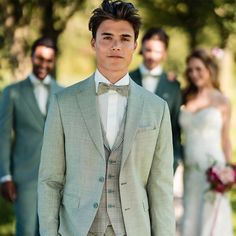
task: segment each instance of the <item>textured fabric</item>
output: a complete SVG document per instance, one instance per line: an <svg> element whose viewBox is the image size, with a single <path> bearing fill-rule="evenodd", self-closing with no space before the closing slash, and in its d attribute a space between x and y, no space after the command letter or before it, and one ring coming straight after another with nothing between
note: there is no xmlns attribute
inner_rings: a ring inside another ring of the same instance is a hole
<svg viewBox="0 0 236 236"><path fill-rule="evenodd" d="M112 227L113 226L109 226L109 228L108 226L105 232L102 236L117 236L114 231ZM100 236L97 234L93 233L89 232L87 236Z"/></svg>
<svg viewBox="0 0 236 236"><path fill-rule="evenodd" d="M214 107L208 107L193 113L182 108L180 116L180 123L183 131L185 143L184 146L185 159L184 168L184 211L182 236L222 236L233 236L232 216L231 213L230 203L227 195L222 195L218 193L207 191L209 187L207 182L205 172L215 161L219 165L225 165L225 160L221 144L222 126L222 116L220 110Z"/></svg>
<svg viewBox="0 0 236 236"><path fill-rule="evenodd" d="M181 145L180 138L180 129L178 121L179 119L179 115L180 107L182 103L182 96L180 86L180 82L179 84L178 80L173 81L169 81L165 72L163 72L160 76L160 81L159 79L158 85L155 91L155 94L159 96L165 100L168 104L169 107L171 120L172 130L173 145L174 151L174 170L175 170L177 166L179 161L183 158ZM130 71L130 76L138 85L142 86L142 73L141 73L139 68L138 68L131 72Z"/></svg>
<svg viewBox="0 0 236 236"><path fill-rule="evenodd" d="M90 230L92 232L99 236L103 236L108 225L112 225L117 236L125 235L125 230L123 218L122 214L120 197L119 186L119 175L121 163L121 159L123 147L123 141L125 122L126 114L125 114L118 134L116 138L116 142L112 150L109 149L109 145L106 139L105 131L103 131L103 136L106 161L106 174L105 183L101 199L97 213L93 223Z"/></svg>
<svg viewBox="0 0 236 236"><path fill-rule="evenodd" d="M87 235L96 215L105 183L100 178L105 178L106 162L102 132L97 99L95 82L93 76L61 91L54 96L50 106L46 121L39 174L38 191L38 210L41 236L55 236L59 235L66 236L70 235L83 236ZM130 85L124 134L123 147L119 177L120 198L126 233L129 236L173 236L175 232L175 226L173 202L173 155L170 120L168 106L166 102L137 85L130 79Z"/></svg>
<svg viewBox="0 0 236 236"><path fill-rule="evenodd" d="M97 94L99 95L109 92L109 90L112 90L118 93L122 96L128 97L128 92L129 86L127 85L119 86L111 84L104 83L100 82L98 87L98 91Z"/></svg>

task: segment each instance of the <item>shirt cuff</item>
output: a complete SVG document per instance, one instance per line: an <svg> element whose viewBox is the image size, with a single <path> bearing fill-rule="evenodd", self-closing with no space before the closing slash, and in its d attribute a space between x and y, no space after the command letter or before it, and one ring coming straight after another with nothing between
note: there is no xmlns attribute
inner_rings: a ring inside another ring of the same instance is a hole
<svg viewBox="0 0 236 236"><path fill-rule="evenodd" d="M3 182L11 181L12 180L12 176L10 175L6 175L0 178L0 183L5 183Z"/></svg>

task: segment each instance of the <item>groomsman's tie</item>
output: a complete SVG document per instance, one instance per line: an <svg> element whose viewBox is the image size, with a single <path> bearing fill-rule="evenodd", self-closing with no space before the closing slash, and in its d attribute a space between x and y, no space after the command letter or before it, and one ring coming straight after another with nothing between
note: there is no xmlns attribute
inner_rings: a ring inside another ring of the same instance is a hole
<svg viewBox="0 0 236 236"><path fill-rule="evenodd" d="M125 85L119 86L111 84L107 84L107 83L100 82L98 86L98 89L97 94L100 95L106 93L110 90L113 90L120 94L120 95L128 97L128 95L129 85Z"/></svg>

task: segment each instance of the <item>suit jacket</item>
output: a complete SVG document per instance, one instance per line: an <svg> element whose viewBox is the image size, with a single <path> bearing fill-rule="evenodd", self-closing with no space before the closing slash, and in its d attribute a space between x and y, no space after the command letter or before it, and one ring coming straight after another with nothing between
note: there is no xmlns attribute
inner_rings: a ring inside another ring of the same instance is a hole
<svg viewBox="0 0 236 236"><path fill-rule="evenodd" d="M178 120L179 115L180 107L182 103L182 97L181 93L180 84L177 80L175 81L168 81L166 73L162 73L160 77L160 80L156 89L155 94L159 96L165 100L168 104L170 112L172 128L173 141L174 155L175 162L177 162L182 159L182 151L180 139L180 128ZM142 86L142 76L140 71L138 67L137 69L131 72L130 71L130 76L138 85Z"/></svg>
<svg viewBox="0 0 236 236"><path fill-rule="evenodd" d="M0 132L1 136L0 141L0 177L7 175L12 175L13 179L17 185L24 184L37 183L38 171L39 166L45 120L45 116L41 113L34 95L33 88L29 78L6 87L1 98L0 115ZM52 80L49 95L50 96L55 92L61 89L54 80Z"/></svg>
<svg viewBox="0 0 236 236"><path fill-rule="evenodd" d="M104 182L100 180L105 178L106 170L106 164L103 140L95 89L95 82L93 76L55 95L50 107L46 123L40 165L38 189L38 206L40 229L41 236L71 235L86 236L94 219L102 193ZM171 131L168 106L165 101L143 89L131 80L130 85L126 122L124 134L123 149L119 180L122 210L127 236L170 236L175 234L172 185L173 173L173 155Z"/></svg>

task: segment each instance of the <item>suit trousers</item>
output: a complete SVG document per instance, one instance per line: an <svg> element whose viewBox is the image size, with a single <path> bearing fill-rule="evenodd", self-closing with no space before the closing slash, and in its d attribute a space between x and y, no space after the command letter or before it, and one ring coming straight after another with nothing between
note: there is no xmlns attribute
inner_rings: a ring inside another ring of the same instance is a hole
<svg viewBox="0 0 236 236"><path fill-rule="evenodd" d="M16 236L39 236L39 229L37 213L37 183L33 183L26 186L18 186L17 191L17 198L15 203L16 223Z"/></svg>
<svg viewBox="0 0 236 236"><path fill-rule="evenodd" d="M113 226L108 226L105 232L104 236L116 236L114 231L112 227ZM99 235L94 233L89 232L87 236L101 236L103 235Z"/></svg>

